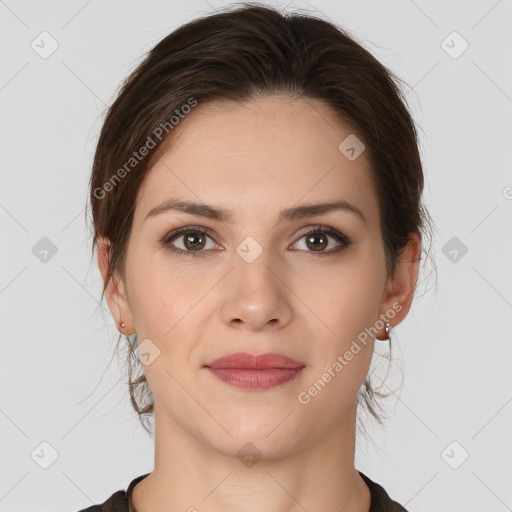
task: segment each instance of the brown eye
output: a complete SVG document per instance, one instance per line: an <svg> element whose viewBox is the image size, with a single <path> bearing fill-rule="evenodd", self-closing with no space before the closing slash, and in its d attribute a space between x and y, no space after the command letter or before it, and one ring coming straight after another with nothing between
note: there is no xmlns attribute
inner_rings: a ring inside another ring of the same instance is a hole
<svg viewBox="0 0 512 512"><path fill-rule="evenodd" d="M317 256L330 255L335 254L344 249L348 248L352 242L348 237L337 230L327 226L315 226L314 228L303 234L295 244L299 250L309 253L313 253Z"/></svg>
<svg viewBox="0 0 512 512"><path fill-rule="evenodd" d="M209 249L215 249L217 245L213 242L212 235L207 231L197 228L185 227L174 231L165 236L162 240L161 243L171 251L178 254L193 256L205 256Z"/></svg>
<svg viewBox="0 0 512 512"><path fill-rule="evenodd" d="M207 256L211 249L218 249L213 237L209 230L193 227L182 227L168 234L161 240L161 244L175 254L187 256ZM298 247L301 251L319 256L336 254L340 251L349 247L352 242L348 237L337 230L327 226L317 226L302 235L294 245L304 244L304 247Z"/></svg>
<svg viewBox="0 0 512 512"><path fill-rule="evenodd" d="M196 250L203 249L206 244L206 237L200 233L190 232L194 234L190 234L183 236L184 241L184 245L187 249L192 250Z"/></svg>
<svg viewBox="0 0 512 512"><path fill-rule="evenodd" d="M311 248L315 251L319 250L321 251L325 249L328 245L328 241L327 237L323 234L319 233L320 234L313 233L306 236L306 245Z"/></svg>

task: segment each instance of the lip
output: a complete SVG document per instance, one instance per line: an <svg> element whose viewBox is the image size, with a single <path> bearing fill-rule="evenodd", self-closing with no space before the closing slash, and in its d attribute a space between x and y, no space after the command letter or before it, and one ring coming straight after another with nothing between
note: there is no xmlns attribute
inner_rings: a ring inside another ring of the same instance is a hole
<svg viewBox="0 0 512 512"><path fill-rule="evenodd" d="M286 356L280 354L270 353L255 355L246 353L233 353L215 360L205 365L217 378L226 383L239 388L252 390L263 389L269 389L293 380L304 368L304 364Z"/></svg>
<svg viewBox="0 0 512 512"><path fill-rule="evenodd" d="M275 353L253 354L243 352L239 352L226 355L204 365L210 368L248 369L253 370L280 369L296 369L304 367L304 364L284 355Z"/></svg>

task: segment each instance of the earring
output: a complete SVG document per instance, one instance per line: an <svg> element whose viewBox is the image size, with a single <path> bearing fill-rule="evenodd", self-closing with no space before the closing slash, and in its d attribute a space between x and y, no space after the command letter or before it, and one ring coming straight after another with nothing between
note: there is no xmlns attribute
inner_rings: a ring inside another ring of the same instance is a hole
<svg viewBox="0 0 512 512"><path fill-rule="evenodd" d="M385 327L386 333L388 337L389 342L391 342L391 338L390 334L391 330L391 326L390 322L386 322L386 326Z"/></svg>
<svg viewBox="0 0 512 512"><path fill-rule="evenodd" d="M382 338L378 336L377 335L377 339L382 340L380 341L385 341L389 340L389 342L391 342L391 338L390 334L391 330L391 325L389 321L387 323L386 321L385 329L387 337L388 338Z"/></svg>
<svg viewBox="0 0 512 512"><path fill-rule="evenodd" d="M124 322L121 322L120 325L120 327L124 328L126 325Z"/></svg>

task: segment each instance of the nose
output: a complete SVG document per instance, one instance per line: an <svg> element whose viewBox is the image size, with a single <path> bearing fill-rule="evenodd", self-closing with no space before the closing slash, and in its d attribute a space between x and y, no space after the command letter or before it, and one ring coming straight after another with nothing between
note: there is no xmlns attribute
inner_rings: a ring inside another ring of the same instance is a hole
<svg viewBox="0 0 512 512"><path fill-rule="evenodd" d="M255 260L249 263L237 254L233 254L233 268L223 281L221 314L223 321L231 327L248 330L256 332L268 329L275 330L281 329L290 323L293 315L290 299L293 294L286 282L286 271L276 260L271 258L270 251L264 250Z"/></svg>

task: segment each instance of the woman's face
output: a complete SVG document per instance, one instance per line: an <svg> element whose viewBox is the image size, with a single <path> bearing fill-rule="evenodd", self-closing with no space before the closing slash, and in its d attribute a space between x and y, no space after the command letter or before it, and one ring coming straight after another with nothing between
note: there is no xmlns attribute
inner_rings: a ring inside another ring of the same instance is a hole
<svg viewBox="0 0 512 512"><path fill-rule="evenodd" d="M249 441L269 458L280 456L350 429L358 392L365 379L372 358L374 338L365 328L384 333L379 315L387 313L394 327L407 313L416 276L415 262L398 267L396 280L387 279L377 197L370 177L369 160L350 127L335 122L321 102L277 96L239 105L232 103L198 105L173 131L172 144L149 172L138 194L126 259L126 280L111 286L107 295L113 316L126 323L125 333L136 331L139 344L144 343L145 372L155 400L158 421L174 429L183 429L204 445L233 456ZM205 366L219 357L240 352L252 354L275 353L285 355L300 363L302 370L213 371ZM187 212L159 207L169 201L199 205ZM345 207L304 211L301 207L337 202ZM276 385L262 374L287 380ZM244 385L240 387L220 379L219 374ZM251 382L263 382L270 388L249 387ZM225 217L207 214L215 209L225 211ZM186 227L188 232L172 237L172 231Z"/></svg>

